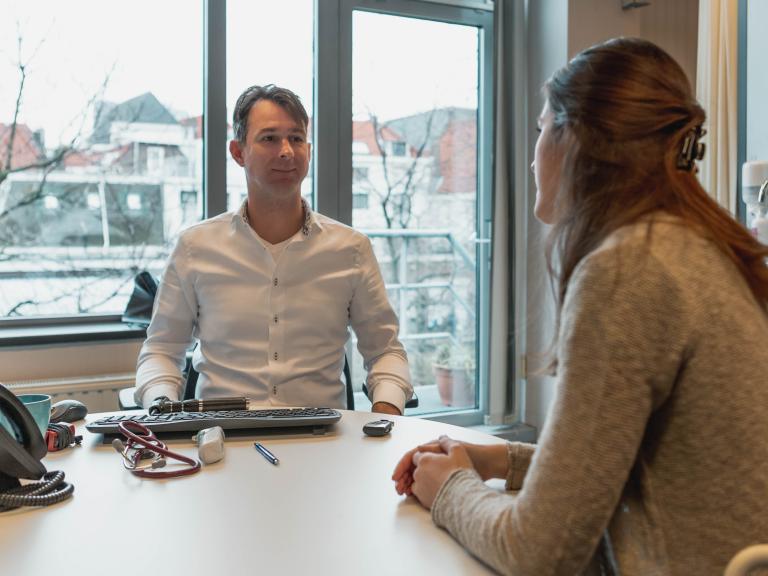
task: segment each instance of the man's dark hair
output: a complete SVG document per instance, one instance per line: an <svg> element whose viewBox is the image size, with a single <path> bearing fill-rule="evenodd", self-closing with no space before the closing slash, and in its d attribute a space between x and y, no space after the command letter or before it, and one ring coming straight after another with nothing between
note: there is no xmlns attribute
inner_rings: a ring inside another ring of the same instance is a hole
<svg viewBox="0 0 768 576"><path fill-rule="evenodd" d="M306 131L308 124L308 115L298 96L290 90L271 84L263 86L254 85L248 88L239 96L233 114L233 126L235 139L241 143L245 142L248 126L248 117L251 109L256 102L263 99L272 101L284 108L291 116L295 120L303 126Z"/></svg>

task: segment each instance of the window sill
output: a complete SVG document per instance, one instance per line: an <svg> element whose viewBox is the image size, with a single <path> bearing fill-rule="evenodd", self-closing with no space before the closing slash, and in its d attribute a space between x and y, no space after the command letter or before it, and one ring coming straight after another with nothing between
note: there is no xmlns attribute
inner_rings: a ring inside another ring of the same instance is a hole
<svg viewBox="0 0 768 576"><path fill-rule="evenodd" d="M146 338L146 329L137 325L132 325L121 322L119 316L103 316L88 318L57 318L14 320L6 320L0 321L0 347L25 346L85 342L142 339Z"/></svg>

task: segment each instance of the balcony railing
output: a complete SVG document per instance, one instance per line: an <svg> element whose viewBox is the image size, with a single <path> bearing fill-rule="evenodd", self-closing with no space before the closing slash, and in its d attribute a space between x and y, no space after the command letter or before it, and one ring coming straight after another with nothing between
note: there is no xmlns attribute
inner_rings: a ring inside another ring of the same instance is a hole
<svg viewBox="0 0 768 576"><path fill-rule="evenodd" d="M374 243L378 239L397 239L398 252L394 257L378 254L380 265L392 264L396 260L397 271L396 280L387 282L386 287L394 303L400 322L400 339L408 349L418 351L410 355L412 378L420 398L420 408L415 412L424 413L448 409L438 394L435 376L424 368L433 362L437 345L444 344L454 347L469 346L474 348L476 312L474 298L466 295L467 285L474 282L476 262L452 231L445 229L415 230L397 229L375 230L362 230ZM452 322L448 329L435 330L423 329L412 330L410 325L408 293L429 291L440 290L449 296L447 305L451 308L451 317L455 319L461 310L464 322ZM410 278L415 260L427 260L431 265L453 263L450 273L444 273L442 278L419 281ZM352 375L355 389L361 389L364 371L361 359L356 351L356 339L353 335L348 352L352 360ZM409 241L417 239L434 239L438 244L441 239L446 243L438 250L426 251L422 249L415 253ZM360 392L357 400L364 403Z"/></svg>
<svg viewBox="0 0 768 576"><path fill-rule="evenodd" d="M457 260L469 273L474 274L475 268L475 260L458 240L450 230L444 229L413 230L405 229L372 229L360 231L373 240L380 238L394 238L404 240L400 245L400 251L398 265L398 282L391 282L386 284L387 291L397 295L398 308L397 312L401 322L401 331L400 336L402 340L412 340L442 338L456 339L455 330L450 333L419 332L411 333L407 326L407 298L403 297L406 292L415 291L441 289L450 293L452 301L459 306L474 320L476 313L474 303L469 302L459 294L453 281L455 274L443 281L413 282L408 281L410 255L408 239L445 239L450 250L446 252L433 253L433 257L442 257L446 260Z"/></svg>

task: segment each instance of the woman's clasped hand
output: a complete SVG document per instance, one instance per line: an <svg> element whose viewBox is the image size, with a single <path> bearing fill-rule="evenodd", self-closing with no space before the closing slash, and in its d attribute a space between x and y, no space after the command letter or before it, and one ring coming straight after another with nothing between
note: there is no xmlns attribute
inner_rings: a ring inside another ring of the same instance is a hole
<svg viewBox="0 0 768 576"><path fill-rule="evenodd" d="M436 440L420 445L404 454L398 463L392 475L397 493L401 495L415 496L424 507L431 508L439 489L453 473L463 469L474 470L482 480L503 477L507 474L504 470L494 470L494 466L499 469L499 463L504 463L505 445L480 445L462 442L452 439L444 434Z"/></svg>

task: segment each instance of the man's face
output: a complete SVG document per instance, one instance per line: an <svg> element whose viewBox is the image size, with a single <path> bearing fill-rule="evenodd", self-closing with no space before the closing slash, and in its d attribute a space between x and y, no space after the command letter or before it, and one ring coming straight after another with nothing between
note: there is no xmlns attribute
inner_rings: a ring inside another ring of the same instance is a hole
<svg viewBox="0 0 768 576"><path fill-rule="evenodd" d="M307 174L311 148L307 141L305 127L291 116L288 111L275 102L268 100L259 100L251 108L248 118L248 127L244 144L234 139L230 143L230 152L235 161L245 169L249 192L253 190L260 194L283 197L294 193L299 194L301 183Z"/></svg>

